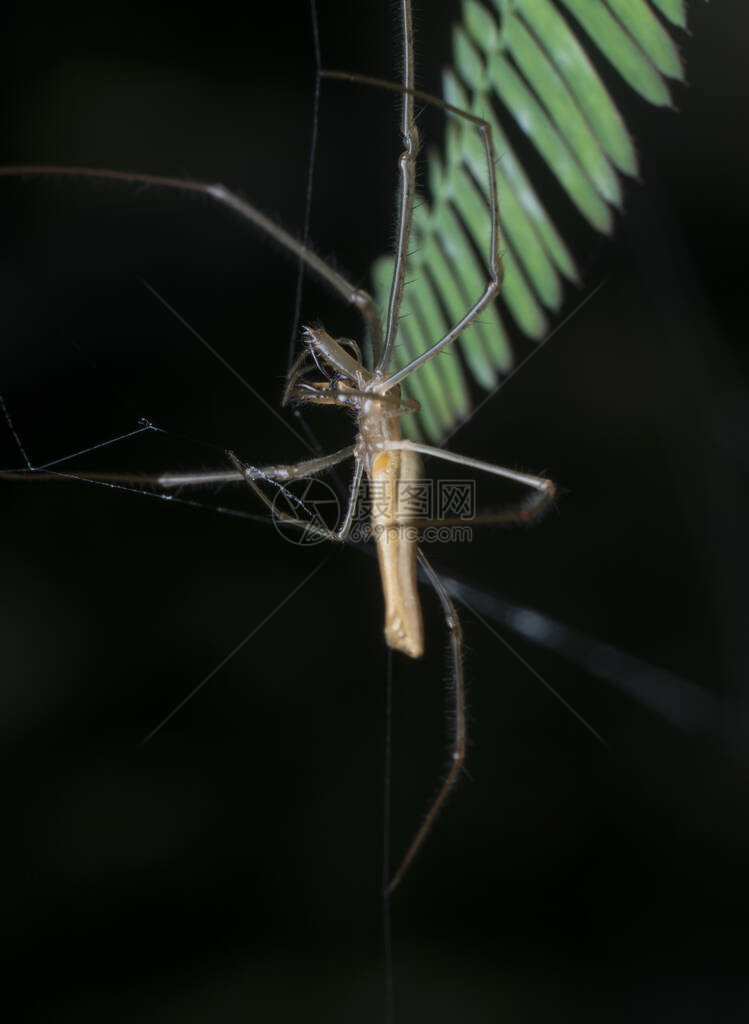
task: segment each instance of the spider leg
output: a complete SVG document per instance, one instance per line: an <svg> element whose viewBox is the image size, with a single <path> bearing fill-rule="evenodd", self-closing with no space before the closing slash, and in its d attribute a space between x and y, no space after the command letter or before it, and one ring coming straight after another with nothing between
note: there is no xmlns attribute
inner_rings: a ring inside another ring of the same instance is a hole
<svg viewBox="0 0 749 1024"><path fill-rule="evenodd" d="M354 453L354 446L349 446L332 454L287 465L272 465L260 467L244 466L240 469L177 473L141 474L91 471L82 474L87 479L104 482L131 484L152 484L167 488L219 484L246 481L250 475L253 479L267 479L283 481L316 475L343 461ZM64 472L49 472L29 470L0 472L0 479L35 481L58 481L70 479Z"/></svg>
<svg viewBox="0 0 749 1024"><path fill-rule="evenodd" d="M341 542L346 539L350 531L355 512L364 469L363 459L355 454L355 465L346 512L342 524L334 531L311 521L294 517L277 508L274 503L255 482L262 477L259 468L248 466L242 463L233 453L228 452L229 457L233 463L239 476L243 479L257 496L270 510L277 521L302 529L305 534L311 534L322 539ZM341 461L353 453L353 449L346 449L334 455L308 461L312 463L327 463L313 472L319 472ZM301 473L297 476L303 476L311 474Z"/></svg>
<svg viewBox="0 0 749 1024"><path fill-rule="evenodd" d="M414 119L414 55L412 13L410 0L401 0L401 13L403 26L402 43L402 90L401 131L404 149L399 158L398 236L393 277L389 296L384 346L379 354L375 353L377 372L387 372L398 329L401 302L405 285L408 250L412 226L416 186L415 182L416 158L419 146L419 136Z"/></svg>
<svg viewBox="0 0 749 1024"><path fill-rule="evenodd" d="M273 239L280 245L304 261L308 268L314 272L348 303L356 307L361 315L375 351L379 351L381 332L379 312L373 298L365 290L357 288L320 257L251 204L221 184L186 180L173 177L112 170L60 165L19 165L0 167L0 176L38 176L42 175L84 177L144 184L187 192L195 192L209 197L234 211Z"/></svg>
<svg viewBox="0 0 749 1024"><path fill-rule="evenodd" d="M163 473L153 480L163 487L187 486L214 483L239 481L251 479L267 479L286 481L315 475L336 465L354 454L354 446L349 446L332 454L285 465L273 465L258 467L249 466L232 457L232 461L237 468L233 470L187 474L173 473Z"/></svg>
<svg viewBox="0 0 749 1024"><path fill-rule="evenodd" d="M387 891L390 895L402 880L408 868L430 832L435 820L457 780L465 760L467 738L466 733L466 714L464 681L462 659L462 630L456 609L443 583L421 550L418 549L418 559L441 604L449 632L454 665L454 718L449 770L421 825L412 840L399 866L387 887Z"/></svg>
<svg viewBox="0 0 749 1024"><path fill-rule="evenodd" d="M532 503L521 505L514 509L497 512L478 513L467 518L455 517L447 517L442 519L424 520L417 520L412 523L418 529L430 527L468 526L498 524L523 523L534 519L541 509L546 506L550 499L543 495L541 500L536 499Z"/></svg>
<svg viewBox="0 0 749 1024"><path fill-rule="evenodd" d="M452 463L481 471L520 483L535 490L539 496L534 501L513 513L497 513L497 518L493 518L492 514L480 517L483 522L503 522L502 517L507 516L506 521L530 519L552 500L556 492L556 485L549 479L521 472L473 458L444 450L444 449L406 440L384 442L384 448L395 450L409 450L441 459Z"/></svg>
<svg viewBox="0 0 749 1024"><path fill-rule="evenodd" d="M387 374L395 338L405 278L408 244L412 220L416 150L418 146L418 133L413 121L413 99L417 98L472 123L480 131L487 161L490 222L489 279L482 294L456 325L442 338L399 370L387 376L377 387L382 394L395 386L457 339L499 292L503 275L502 261L499 252L499 214L498 191L495 168L496 158L491 126L488 122L437 97L412 87L412 68L409 62L409 39L412 46L410 23L408 19L404 24L404 83L400 84L353 73L337 71L323 71L321 77L356 82L402 93L411 100L404 103L402 128L406 147L400 159L401 177L399 233L393 282L391 288L385 344L377 366L377 372Z"/></svg>

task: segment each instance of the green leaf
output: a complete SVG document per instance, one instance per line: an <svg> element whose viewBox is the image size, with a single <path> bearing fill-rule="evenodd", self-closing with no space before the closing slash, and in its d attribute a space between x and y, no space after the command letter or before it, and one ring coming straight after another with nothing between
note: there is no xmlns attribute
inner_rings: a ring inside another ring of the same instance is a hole
<svg viewBox="0 0 749 1024"><path fill-rule="evenodd" d="M504 368L511 365L512 359L509 345L500 328L496 330L497 342L493 347L486 336L488 325L486 321L476 327L470 327L460 336L459 345L473 376L481 386L489 390L495 386L497 378L495 366ZM434 232L430 232L419 239L425 266L452 324L459 322L470 303L461 289Z"/></svg>
<svg viewBox="0 0 749 1024"><path fill-rule="evenodd" d="M563 279L578 282L574 259L521 161L524 143L512 146L498 118L497 98L586 220L600 232L612 230L614 208L622 204L622 188L618 173L636 175L638 160L622 118L585 49L595 47L634 90L654 104L670 104L666 78L681 80L683 71L678 49L654 9L673 24L685 27L684 0L494 0L491 12L481 0L462 0L463 22L453 29L454 70L443 71L443 91L446 102L481 119L489 127L494 146L500 222L500 250L504 276L498 302L484 309L453 345L404 379L404 389L423 405L418 421L427 437L437 441L465 417L471 400L462 365L484 389L494 388L498 375L512 368L513 353L497 307L503 303L517 327L530 339L540 340L549 329L545 310L556 311L563 302ZM415 214L408 277L394 362L401 369L463 319L485 289L491 252L490 175L483 133L475 123L452 112L447 119L444 165L436 154L430 154L428 165L432 205L420 199ZM377 300L386 309L393 260L380 264ZM413 419L402 428L413 437L419 432Z"/></svg>
<svg viewBox="0 0 749 1024"><path fill-rule="evenodd" d="M670 94L665 83L645 54L622 28L603 3L589 0L561 0L580 23L591 38L624 79L641 95L651 103L664 106L671 105Z"/></svg>
<svg viewBox="0 0 749 1024"><path fill-rule="evenodd" d="M459 220L447 204L443 202L435 211L435 222L446 261L459 289L461 307L451 310L453 322L458 323L483 292L486 282L486 275L475 256ZM468 329L479 335L487 348L495 365L504 367L511 365L510 348L498 329L498 317L495 309L484 310L480 322ZM499 341L494 340L499 334Z"/></svg>
<svg viewBox="0 0 749 1024"><path fill-rule="evenodd" d="M448 203L451 186L447 185L441 189L439 201L431 215L431 228L443 252L450 276L456 286L446 295L455 304L447 309L453 324L459 322L484 290L487 278L486 270L481 267L467 239L461 223ZM494 366L501 370L507 370L512 364L512 353L495 306L490 306L482 312L481 318L460 336L463 349L473 344L472 338L478 335ZM450 180L442 171L440 161L436 154L431 153L429 162L430 182ZM433 194L439 194L432 188Z"/></svg>
<svg viewBox="0 0 749 1024"><path fill-rule="evenodd" d="M443 91L446 101L460 109L470 109L474 115L486 121L491 129L497 161L495 169L498 179L501 223L505 224L504 207L510 195L517 203L526 218L527 230L541 240L549 257L560 272L571 281L578 281L577 269L572 257L530 183L491 110L489 98L483 94L476 95L470 108L468 96L452 71L448 70L443 73ZM467 157L472 163L472 170L476 178L484 184L489 181L486 166L481 172L480 161L485 162L486 158L478 130L464 132ZM457 123L458 118L453 118L451 124ZM448 146L451 135L448 131ZM479 146L481 154L478 158Z"/></svg>
<svg viewBox="0 0 749 1024"><path fill-rule="evenodd" d="M496 22L483 5L475 0L463 0L463 24L468 35L475 43L487 52L492 52L496 49L499 39L499 30Z"/></svg>
<svg viewBox="0 0 749 1024"><path fill-rule="evenodd" d="M461 27L455 27L453 31L453 51L456 68L463 79L472 89L479 91L487 91L486 67L478 51L472 44Z"/></svg>
<svg viewBox="0 0 749 1024"><path fill-rule="evenodd" d="M577 207L595 228L604 233L609 233L613 225L612 216L608 207L598 194L563 140L520 77L503 57L493 55L488 62L488 74L496 93L510 111L520 127L530 138Z"/></svg>
<svg viewBox="0 0 749 1024"><path fill-rule="evenodd" d="M452 364L459 366L456 360L456 353L452 352L436 356L421 366L418 371L429 393L429 398L440 422L443 431L448 431L467 411L460 413L454 401L454 394L450 387L450 375L446 371L447 359ZM409 351L409 360L421 355L430 348L436 339L430 336L419 301L419 291L412 288L404 291L401 316L401 323L405 325L405 337L413 343L406 346Z"/></svg>
<svg viewBox="0 0 749 1024"><path fill-rule="evenodd" d="M407 378L412 394L421 403L420 422L430 439L437 440L452 427L453 422L445 398L441 392L441 386L432 361ZM422 352L425 348L418 323L411 316L412 311L406 307L403 317L399 323L395 354L396 367L401 368ZM380 296L389 294L394 266L393 258L385 257L377 261L373 268L375 287L381 309L386 307ZM405 294L403 306L407 306Z"/></svg>
<svg viewBox="0 0 749 1024"><path fill-rule="evenodd" d="M624 27L659 71L668 77L683 81L683 69L677 48L645 0L607 0L608 5Z"/></svg>
<svg viewBox="0 0 749 1024"><path fill-rule="evenodd" d="M686 28L686 17L685 8L683 0L651 0L655 7L660 10L662 14L679 27Z"/></svg>
<svg viewBox="0 0 749 1024"><path fill-rule="evenodd" d="M502 289L503 297L518 324L527 335L534 338L541 338L548 328L546 318L527 283L511 251L506 248L502 258L505 266L505 277ZM488 220L486 203L475 185L461 168L456 168L452 176L453 190L451 198L478 249L488 241ZM480 292L476 291L474 297L479 298Z"/></svg>
<svg viewBox="0 0 749 1024"><path fill-rule="evenodd" d="M412 259L409 263L408 297L413 309L424 330L425 348L430 347L447 334L450 328L437 299L425 267L420 259ZM465 418L470 410L470 396L461 364L456 353L449 349L433 359L435 366L449 397L450 412L452 420Z"/></svg>
<svg viewBox="0 0 749 1024"><path fill-rule="evenodd" d="M539 40L562 76L604 150L617 168L627 175L637 174L637 161L633 145L622 119L598 74L567 24L549 0L528 0L517 7L517 12ZM503 0L494 0L499 5Z"/></svg>
<svg viewBox="0 0 749 1024"><path fill-rule="evenodd" d="M562 300L562 285L556 269L530 218L520 203L503 172L499 162L495 169L499 194L501 232L515 249L535 292L547 308L557 309ZM484 149L475 133L466 133L463 139L462 158L466 167L482 189L487 218L489 214L489 188L487 179Z"/></svg>
<svg viewBox="0 0 749 1024"><path fill-rule="evenodd" d="M618 177L601 148L588 123L582 115L564 81L539 45L520 20L514 17L507 19L504 29L504 33L509 52L533 89L546 108L560 133L601 196L610 203L619 206L622 198Z"/></svg>
<svg viewBox="0 0 749 1024"><path fill-rule="evenodd" d="M501 222L504 216L508 194L512 195L528 219L530 228L541 240L550 258L556 267L569 281L577 283L580 278L573 258L536 193L495 117L481 105L481 98L477 97L473 112L487 120L491 126L498 157L497 172L499 176Z"/></svg>

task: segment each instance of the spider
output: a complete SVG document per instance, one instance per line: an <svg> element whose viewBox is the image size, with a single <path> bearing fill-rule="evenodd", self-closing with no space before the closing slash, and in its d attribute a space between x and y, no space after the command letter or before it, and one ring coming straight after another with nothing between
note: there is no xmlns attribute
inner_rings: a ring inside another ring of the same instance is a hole
<svg viewBox="0 0 749 1024"><path fill-rule="evenodd" d="M319 325L303 327L301 352L290 367L282 404L334 406L352 411L356 421L355 443L333 453L286 464L252 465L227 452L232 468L208 473L163 473L156 476L118 479L151 480L165 490L214 482L246 484L283 524L337 543L346 541L354 524L364 479L380 496L372 512L371 531L376 543L385 607L384 639L390 648L414 659L424 652L424 632L418 586L419 568L438 596L450 638L454 687L453 730L449 770L390 882L389 893L399 884L424 841L461 772L466 756L466 718L461 624L449 592L419 545L418 531L431 523L415 514L404 497L405 485L413 485L424 479L422 456L434 457L462 467L502 477L530 489L533 497L512 510L476 516L474 522L514 522L531 520L555 497L552 481L403 438L399 419L418 413L419 403L401 395L401 385L428 361L447 349L496 297L502 283L496 161L490 125L482 119L415 88L411 0L399 0L402 23L402 79L400 84L342 71L320 71L321 77L397 92L401 97L401 132L403 148L398 161L399 177L397 239L388 307L383 318L373 298L244 199L222 185L147 174L67 166L16 166L0 168L0 174L76 176L115 180L201 194L233 210L299 260L360 313L364 328L363 342L333 335ZM414 111L416 99L470 123L480 135L486 159L489 230L486 286L458 322L425 350L398 369L392 368L405 283L416 190L415 177L419 138ZM335 529L279 509L260 485L264 482L280 486L327 471L347 460L353 460L353 474L344 515ZM114 480L114 475L100 474L99 479Z"/></svg>

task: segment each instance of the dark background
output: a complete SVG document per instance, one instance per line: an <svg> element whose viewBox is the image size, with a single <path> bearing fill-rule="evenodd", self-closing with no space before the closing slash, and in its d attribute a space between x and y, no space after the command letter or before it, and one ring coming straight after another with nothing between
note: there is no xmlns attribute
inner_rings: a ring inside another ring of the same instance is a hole
<svg viewBox="0 0 749 1024"><path fill-rule="evenodd" d="M472 741L466 776L393 903L396 1020L744 1020L747 825L746 601L748 440L745 311L747 16L742 4L691 3L692 38L679 33L690 85L673 91L680 114L652 110L607 78L633 128L642 161L642 184L626 183L626 212L611 243L592 237L546 178L545 201L571 235L586 281L565 312L605 278L606 286L452 442L452 449L554 477L563 491L554 511L534 530L488 530L458 549L431 549L436 565L503 601L534 609L585 633L575 663L496 624L494 628L611 744L607 750L466 610ZM382 1020L381 845L386 655L375 561L353 549L297 548L265 524L85 484L2 485L2 663L6 911L23 999L12 1019L91 1021ZM134 430L143 415L162 428L68 463L72 471L223 467L228 446L250 461L294 460L305 450L141 285L143 277L277 409L293 323L296 267L264 238L206 200L127 185L3 178L1 389L30 458L37 465ZM121 168L225 182L298 234L303 224L314 66L308 5L301 0L238 16L230 6L11 7L4 39L2 160ZM397 133L394 98L330 83L323 91L311 231L320 251L365 286L371 260L391 246ZM433 596L425 596L429 652L421 664L394 659L393 859L405 848L444 765L445 631ZM324 64L394 77L391 5L324 3L319 13ZM420 82L436 92L457 4L417 11ZM140 740L326 557L327 563L146 747ZM301 312L337 334L356 333L358 321L310 282ZM326 447L347 442L349 421L325 410L311 421ZM615 687L604 643L674 676L628 669ZM258 511L249 496L199 493L200 503ZM0 425L0 465L18 467L21 457ZM421 125L434 141L442 118L428 114Z"/></svg>

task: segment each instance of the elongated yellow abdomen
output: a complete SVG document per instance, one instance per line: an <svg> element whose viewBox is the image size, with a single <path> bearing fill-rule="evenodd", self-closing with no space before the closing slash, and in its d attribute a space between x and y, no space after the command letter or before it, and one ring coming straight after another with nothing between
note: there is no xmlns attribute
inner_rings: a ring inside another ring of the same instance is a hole
<svg viewBox="0 0 749 1024"><path fill-rule="evenodd" d="M372 462L370 473L372 488L372 524L377 546L379 564L385 600L385 639L390 647L414 658L421 657L424 647L422 613L418 594L417 573L417 517L408 506L409 485L421 483L423 473L420 458L413 452L392 450L379 453Z"/></svg>

